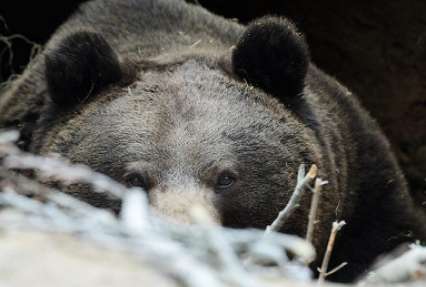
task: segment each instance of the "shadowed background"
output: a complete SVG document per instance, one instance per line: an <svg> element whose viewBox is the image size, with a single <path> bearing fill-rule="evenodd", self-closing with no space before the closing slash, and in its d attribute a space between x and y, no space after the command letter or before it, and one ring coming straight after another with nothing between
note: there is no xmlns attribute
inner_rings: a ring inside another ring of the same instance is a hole
<svg viewBox="0 0 426 287"><path fill-rule="evenodd" d="M390 139L401 164L404 169L417 202L426 209L426 0L409 0L405 1L393 0L350 1L334 0L316 1L304 0L252 0L240 1L218 0L191 0L214 12L229 18L235 18L244 23L266 14L283 15L293 20L306 35L310 47L313 60L318 66L342 82L358 95L362 102L379 122ZM11 38L11 50L4 44L5 36L19 34L36 43L43 44L53 32L83 1L41 1L1 0L0 8L0 82L7 80L11 74L21 73L30 56L32 44L21 38Z"/></svg>

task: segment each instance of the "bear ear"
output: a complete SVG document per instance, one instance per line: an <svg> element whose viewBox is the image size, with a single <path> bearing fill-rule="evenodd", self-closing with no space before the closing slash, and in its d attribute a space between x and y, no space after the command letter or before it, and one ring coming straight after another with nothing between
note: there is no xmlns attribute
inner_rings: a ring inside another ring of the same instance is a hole
<svg viewBox="0 0 426 287"><path fill-rule="evenodd" d="M271 94L284 102L298 98L303 92L305 78L309 62L309 54L307 45L302 34L298 32L294 24L283 18L271 17L264 17L250 24L234 49L232 53L232 64L233 70L239 77Z"/></svg>
<svg viewBox="0 0 426 287"><path fill-rule="evenodd" d="M118 57L111 47L100 34L91 32L76 32L63 39L56 48L48 52L45 59L45 71L48 89L52 102L62 108L67 108L77 104L85 100L107 85L119 81L122 77L122 71Z"/></svg>

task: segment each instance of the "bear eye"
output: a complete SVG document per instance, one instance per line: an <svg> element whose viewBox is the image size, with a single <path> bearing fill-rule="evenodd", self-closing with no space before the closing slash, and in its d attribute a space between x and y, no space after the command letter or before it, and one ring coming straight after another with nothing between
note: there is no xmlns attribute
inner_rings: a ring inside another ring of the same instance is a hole
<svg viewBox="0 0 426 287"><path fill-rule="evenodd" d="M236 180L236 176L230 172L226 171L227 172L222 172L217 178L216 184L216 188L220 190L229 188L234 185L234 184Z"/></svg>
<svg viewBox="0 0 426 287"><path fill-rule="evenodd" d="M148 176L145 174L138 173L134 172L130 173L125 175L125 181L127 186L130 187L139 187L145 190L146 192L149 188L149 186L150 184Z"/></svg>

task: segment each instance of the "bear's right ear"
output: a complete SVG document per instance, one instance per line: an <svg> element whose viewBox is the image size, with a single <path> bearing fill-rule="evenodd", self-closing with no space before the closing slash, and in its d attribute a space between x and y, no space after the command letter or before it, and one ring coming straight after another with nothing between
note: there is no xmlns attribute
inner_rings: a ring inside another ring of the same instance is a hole
<svg viewBox="0 0 426 287"><path fill-rule="evenodd" d="M64 38L56 48L48 52L45 59L45 71L48 89L51 99L58 107L63 108L71 107L87 99L106 86L106 85L120 81L123 75L120 63L117 55L106 41L100 34L91 32L77 32Z"/></svg>

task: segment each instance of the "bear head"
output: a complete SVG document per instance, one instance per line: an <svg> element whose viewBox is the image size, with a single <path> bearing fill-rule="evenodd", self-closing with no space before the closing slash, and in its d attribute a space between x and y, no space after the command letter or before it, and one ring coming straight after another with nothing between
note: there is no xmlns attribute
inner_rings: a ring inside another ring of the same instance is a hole
<svg viewBox="0 0 426 287"><path fill-rule="evenodd" d="M66 36L57 46L45 54L45 70L49 99L46 109L34 134L33 150L43 154L58 153L74 162L86 164L94 169L130 186L143 187L155 211L186 222L191 203L203 204L214 218L225 226L262 228L271 223L288 201L294 188L299 164L318 162L319 152L308 130L297 118L298 107L303 100L305 78L309 62L308 49L303 37L288 20L270 17L258 20L247 27L235 47L227 51L205 50L163 55L130 63L110 46L100 33L82 31ZM79 186L70 190L96 206L117 208L118 204ZM295 233L303 233L305 226L291 225ZM303 221L307 221L306 210L301 210Z"/></svg>

